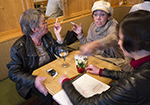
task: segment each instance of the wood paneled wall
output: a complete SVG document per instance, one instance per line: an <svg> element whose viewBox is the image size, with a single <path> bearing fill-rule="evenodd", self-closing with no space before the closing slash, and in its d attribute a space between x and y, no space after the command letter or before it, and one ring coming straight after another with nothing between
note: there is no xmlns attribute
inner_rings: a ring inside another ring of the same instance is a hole
<svg viewBox="0 0 150 105"><path fill-rule="evenodd" d="M33 7L33 1L31 0L0 0L0 32L6 31L17 28L21 27L19 25L19 20L21 13L31 7Z"/></svg>
<svg viewBox="0 0 150 105"><path fill-rule="evenodd" d="M33 8L34 6L33 0L0 0L0 33L0 40L3 36L6 37L7 37L6 34L2 34L5 33L7 33L20 31L19 19L22 12L23 12L29 8ZM91 13L91 9L93 5L94 2L99 0L63 0L64 10L64 16L60 17L59 20L59 21L63 21L71 19L75 17L82 16L80 15ZM119 0L104 0L110 2L112 6L117 6L119 4ZM129 4L133 4L141 2L141 0L127 0L127 5ZM52 19L47 21L51 24L53 24L55 20L55 19ZM11 35L8 36L11 37ZM14 30L16 31L11 31ZM10 39L9 37L8 39ZM10 32L7 32L8 31Z"/></svg>
<svg viewBox="0 0 150 105"><path fill-rule="evenodd" d="M135 4L140 3L144 0L127 0L127 4L133 4L131 5Z"/></svg>
<svg viewBox="0 0 150 105"><path fill-rule="evenodd" d="M90 13L92 5L92 0L67 0L67 17L69 18L79 15L87 13Z"/></svg>

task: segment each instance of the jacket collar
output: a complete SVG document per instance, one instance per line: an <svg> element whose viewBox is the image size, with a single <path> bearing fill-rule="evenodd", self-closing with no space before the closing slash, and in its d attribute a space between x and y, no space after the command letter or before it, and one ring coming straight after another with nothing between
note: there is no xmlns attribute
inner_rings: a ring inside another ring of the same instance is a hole
<svg viewBox="0 0 150 105"><path fill-rule="evenodd" d="M47 34L43 36L42 39L43 44L45 48L46 49L50 47L51 46L53 41L50 41L51 39Z"/></svg>
<svg viewBox="0 0 150 105"><path fill-rule="evenodd" d="M26 37L26 43L25 41L26 45L25 43L26 47L27 56L38 56L36 52L36 49L32 40L30 36L29 35L25 35Z"/></svg>
<svg viewBox="0 0 150 105"><path fill-rule="evenodd" d="M36 53L36 49L32 40L30 36L29 35L25 35L26 37L26 49L28 53L27 57L28 56L38 56L37 51ZM51 42L54 42L49 40L52 40L50 36L46 34L42 37L42 41L45 49L46 50L52 45L53 45L55 44ZM50 34L49 32L48 34Z"/></svg>
<svg viewBox="0 0 150 105"><path fill-rule="evenodd" d="M137 60L132 60L134 59L131 60L130 65L136 69L143 64L149 61L150 61L150 55L147 56Z"/></svg>

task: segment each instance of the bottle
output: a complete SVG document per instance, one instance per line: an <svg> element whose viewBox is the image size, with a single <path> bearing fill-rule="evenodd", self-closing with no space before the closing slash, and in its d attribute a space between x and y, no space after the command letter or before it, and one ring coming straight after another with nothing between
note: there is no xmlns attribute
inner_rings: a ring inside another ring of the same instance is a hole
<svg viewBox="0 0 150 105"><path fill-rule="evenodd" d="M123 0L123 4L126 4L128 2L125 0Z"/></svg>
<svg viewBox="0 0 150 105"><path fill-rule="evenodd" d="M42 2L40 6L41 9L45 8L44 7L44 3Z"/></svg>

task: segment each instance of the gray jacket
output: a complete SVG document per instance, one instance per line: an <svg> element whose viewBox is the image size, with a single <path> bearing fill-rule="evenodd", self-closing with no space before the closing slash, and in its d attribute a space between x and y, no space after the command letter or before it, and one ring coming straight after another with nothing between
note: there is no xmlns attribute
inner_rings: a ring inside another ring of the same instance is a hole
<svg viewBox="0 0 150 105"><path fill-rule="evenodd" d="M123 53L118 44L118 30L117 32L116 27L118 23L115 19L111 18L103 27L97 28L94 22L91 24L89 29L88 32L87 38L83 36L78 40L83 44L93 41L99 40L100 42L101 48L97 50L96 50L95 54L98 54L104 56L102 57L118 58L123 58Z"/></svg>

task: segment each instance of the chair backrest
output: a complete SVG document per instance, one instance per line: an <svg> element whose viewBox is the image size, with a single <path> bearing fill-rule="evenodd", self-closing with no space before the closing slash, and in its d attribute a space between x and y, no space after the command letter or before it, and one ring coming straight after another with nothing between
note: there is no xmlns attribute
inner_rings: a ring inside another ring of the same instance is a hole
<svg viewBox="0 0 150 105"><path fill-rule="evenodd" d="M8 67L7 69L6 64L8 64L10 60L10 51L11 47L13 44L18 38L10 40L0 43L0 81L8 77Z"/></svg>
<svg viewBox="0 0 150 105"><path fill-rule="evenodd" d="M119 7L114 7L114 12L112 17L114 17L120 24L121 21L124 17L125 16L129 13L129 11L131 8L131 6L121 6Z"/></svg>

